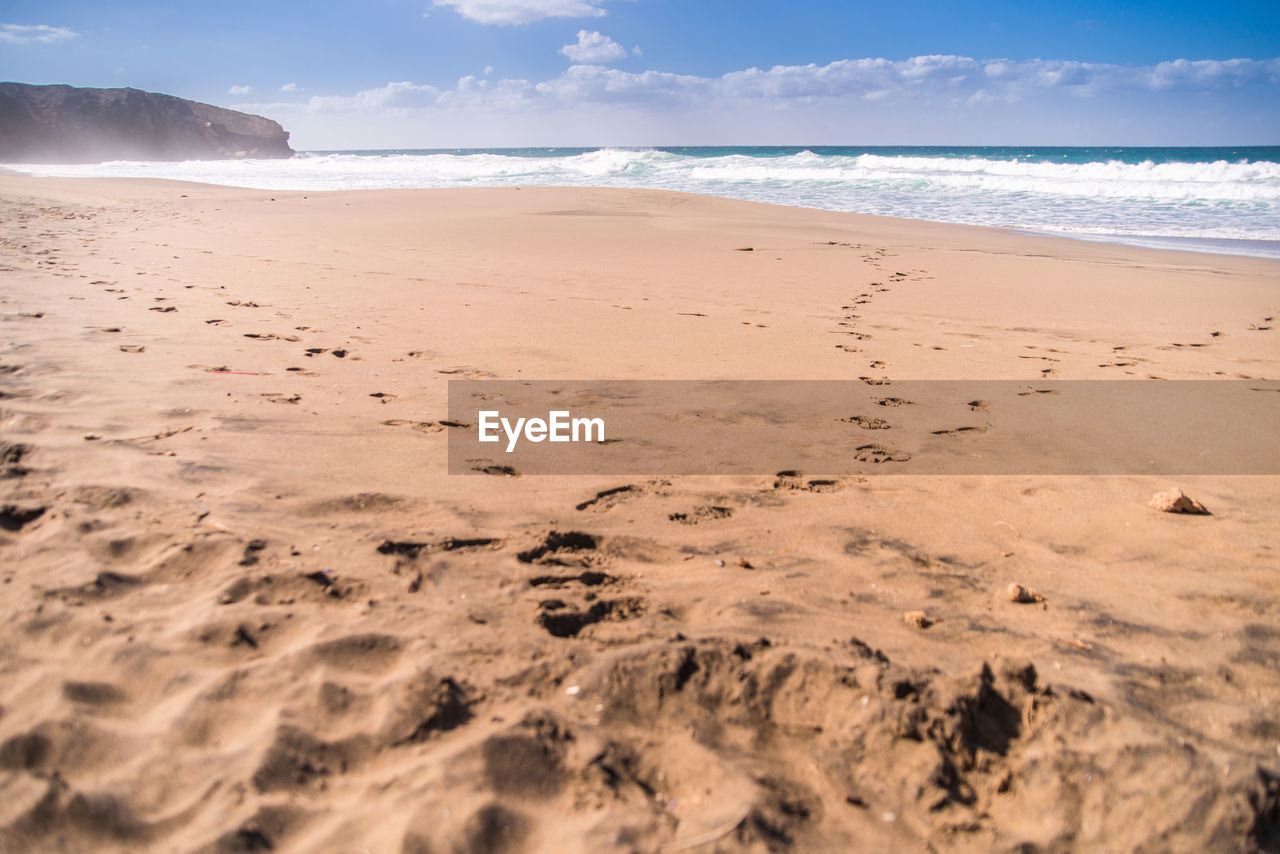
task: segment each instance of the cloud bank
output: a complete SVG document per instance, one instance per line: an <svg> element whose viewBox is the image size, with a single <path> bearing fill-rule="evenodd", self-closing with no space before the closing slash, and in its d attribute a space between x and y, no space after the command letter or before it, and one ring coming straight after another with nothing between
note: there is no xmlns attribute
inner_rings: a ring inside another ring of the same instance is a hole
<svg viewBox="0 0 1280 854"><path fill-rule="evenodd" d="M79 34L67 28L44 25L28 25L0 24L0 43L19 45L32 44L49 44L78 38Z"/></svg>
<svg viewBox="0 0 1280 854"><path fill-rule="evenodd" d="M712 128L711 122L739 134L773 124L775 137L780 123L794 131L840 137L835 141L866 141L871 130L892 129L916 135L931 129L953 142L975 123L975 117L996 116L1025 137L1025 127L1040 119L1100 127L1111 118L1122 124L1145 112L1189 122L1170 107L1172 99L1200 103L1207 112L1226 110L1234 93L1263 91L1280 101L1280 59L1174 60L1151 65L1121 65L1060 60L979 59L945 54L896 60L872 58L738 70L714 78L652 70L632 72L600 64L626 55L627 51L607 36L582 30L577 43L560 51L573 60L590 57L546 81L465 77L449 88L402 81L348 95L317 96L298 102L239 105L235 107L318 128L325 118L355 112L409 129L416 115L422 135L452 146L445 130L483 125L509 134L501 144L575 144L567 141L531 142L529 130L540 127L538 118L556 116L563 130L629 129L600 122L602 112L631 116L633 132L659 134L669 129ZM653 136L632 141L582 140L576 144L657 144ZM759 134L736 139L739 144L761 143ZM581 119L576 126L565 116Z"/></svg>

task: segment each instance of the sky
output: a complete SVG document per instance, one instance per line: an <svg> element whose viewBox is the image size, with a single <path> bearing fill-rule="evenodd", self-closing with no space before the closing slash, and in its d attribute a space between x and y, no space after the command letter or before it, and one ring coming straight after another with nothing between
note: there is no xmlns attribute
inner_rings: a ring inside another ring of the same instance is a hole
<svg viewBox="0 0 1280 854"><path fill-rule="evenodd" d="M1110 2L779 0L370 0L363 2L87 2L7 0L0 4L0 80L145 89L261 114L281 122L297 150L557 146L768 145L1280 145L1280 3L1275 0L1114 0Z"/></svg>

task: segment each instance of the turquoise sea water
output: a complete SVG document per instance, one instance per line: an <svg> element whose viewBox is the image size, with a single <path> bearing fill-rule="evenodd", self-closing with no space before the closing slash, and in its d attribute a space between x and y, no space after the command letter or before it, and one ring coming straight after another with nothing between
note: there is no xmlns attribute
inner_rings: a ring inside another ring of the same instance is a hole
<svg viewBox="0 0 1280 854"><path fill-rule="evenodd" d="M934 157L958 159L1023 160L1034 162L1072 163L1076 164L1113 161L1132 164L1150 163L1209 163L1220 161L1280 162L1280 146L1200 147L1015 147L993 146L671 146L622 149L605 149L592 147L560 148L394 149L311 152L319 155L330 154L384 155L389 154L423 155L444 154L491 154L539 159L545 157L572 157L603 150L652 151L708 159L738 155L765 158L791 157L806 151L822 157L854 157L866 154L888 157Z"/></svg>
<svg viewBox="0 0 1280 854"><path fill-rule="evenodd" d="M1280 146L1213 148L1055 147L860 147L854 146L444 149L305 152L293 160L166 163L121 162L80 166L11 166L33 174L164 177L267 189L323 190L428 187L567 185L667 189L779 204L997 227L1127 243L1280 258Z"/></svg>

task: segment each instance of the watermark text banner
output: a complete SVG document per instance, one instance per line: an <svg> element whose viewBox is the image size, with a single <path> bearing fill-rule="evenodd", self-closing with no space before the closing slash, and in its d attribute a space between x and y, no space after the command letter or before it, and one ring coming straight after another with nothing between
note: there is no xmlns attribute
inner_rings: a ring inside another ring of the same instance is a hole
<svg viewBox="0 0 1280 854"><path fill-rule="evenodd" d="M858 474L1280 474L1280 381L895 381L876 384L859 381L559 381L450 380L449 387L448 455L451 474L764 475L787 471L835 475Z"/></svg>

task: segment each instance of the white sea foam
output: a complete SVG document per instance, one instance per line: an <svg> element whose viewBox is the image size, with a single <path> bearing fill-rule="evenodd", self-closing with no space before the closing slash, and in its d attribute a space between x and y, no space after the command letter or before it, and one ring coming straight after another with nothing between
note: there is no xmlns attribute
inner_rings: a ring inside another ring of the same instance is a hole
<svg viewBox="0 0 1280 854"><path fill-rule="evenodd" d="M1070 234L1221 240L1280 241L1280 162L1124 162L1104 159L1081 163L1049 162L1042 159L859 154L843 156L809 152L767 157L735 153L712 157L654 150L602 149L562 156L550 152L532 156L497 153L311 154L288 160L163 163L122 162L77 166L20 165L7 168L38 175L167 178L272 190L329 190L431 187L549 185L644 187L724 196L771 203ZM1255 246L1240 249L1251 254L1273 254Z"/></svg>

